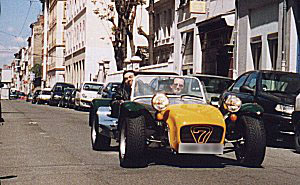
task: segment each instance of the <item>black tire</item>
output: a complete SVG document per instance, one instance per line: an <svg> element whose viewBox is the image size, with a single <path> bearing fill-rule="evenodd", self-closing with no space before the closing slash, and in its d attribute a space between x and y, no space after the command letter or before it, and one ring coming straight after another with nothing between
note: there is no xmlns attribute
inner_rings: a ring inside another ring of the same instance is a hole
<svg viewBox="0 0 300 185"><path fill-rule="evenodd" d="M111 142L111 138L105 136L99 133L99 125L97 119L94 119L93 122L91 129L91 142L93 150L100 151L105 151L109 150Z"/></svg>
<svg viewBox="0 0 300 185"><path fill-rule="evenodd" d="M241 126L240 130L243 140L236 143L235 144L235 152L237 160L243 165L246 166L257 167L261 166L265 156L266 144L266 135L263 122L259 119L248 116L241 116L237 124L240 124Z"/></svg>
<svg viewBox="0 0 300 185"><path fill-rule="evenodd" d="M295 127L295 134L294 138L295 144L295 149L297 153L300 153L300 120Z"/></svg>
<svg viewBox="0 0 300 185"><path fill-rule="evenodd" d="M120 138L119 149L119 154L120 166L126 168L146 167L146 162L145 151L146 147L145 126L145 120L144 116L140 116L136 118L127 118L122 121L120 129L120 135L119 140Z"/></svg>

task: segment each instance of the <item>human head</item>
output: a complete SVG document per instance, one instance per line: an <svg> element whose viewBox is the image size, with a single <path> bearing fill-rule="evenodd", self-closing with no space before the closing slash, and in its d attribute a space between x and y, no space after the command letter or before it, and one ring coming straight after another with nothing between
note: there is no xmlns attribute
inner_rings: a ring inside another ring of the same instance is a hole
<svg viewBox="0 0 300 185"><path fill-rule="evenodd" d="M172 93L176 94L180 94L182 91L184 87L184 79L182 78L177 78L179 77L175 78L174 79L173 84L171 86Z"/></svg>
<svg viewBox="0 0 300 185"><path fill-rule="evenodd" d="M123 83L128 86L131 86L133 81L134 76L134 72L130 71L126 72L125 72L123 76Z"/></svg>

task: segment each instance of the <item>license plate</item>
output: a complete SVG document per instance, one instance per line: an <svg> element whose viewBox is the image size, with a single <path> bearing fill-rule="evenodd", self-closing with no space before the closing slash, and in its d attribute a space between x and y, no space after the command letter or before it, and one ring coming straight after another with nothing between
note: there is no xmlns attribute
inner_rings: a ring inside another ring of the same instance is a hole
<svg viewBox="0 0 300 185"><path fill-rule="evenodd" d="M178 153L193 154L223 154L224 145L219 143L205 143L201 144L197 143L180 143L179 146Z"/></svg>

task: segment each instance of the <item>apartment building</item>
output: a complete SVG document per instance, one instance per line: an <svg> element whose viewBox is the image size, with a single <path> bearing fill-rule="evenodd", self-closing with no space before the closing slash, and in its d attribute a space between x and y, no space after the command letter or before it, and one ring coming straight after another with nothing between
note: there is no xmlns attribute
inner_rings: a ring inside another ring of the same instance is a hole
<svg viewBox="0 0 300 185"><path fill-rule="evenodd" d="M48 0L48 9L47 36L48 36L47 41L47 69L46 67L47 73L46 82L47 86L51 87L57 82L64 82L65 69L64 62L64 53L65 45L64 32L64 28L66 21L66 0Z"/></svg>
<svg viewBox="0 0 300 185"><path fill-rule="evenodd" d="M300 29L300 2L296 0L284 0L280 1L268 0L255 1L251 0L239 0L237 3L237 22L238 26L237 45L237 49L238 73L241 74L246 71L257 69L276 70L283 71L300 72L300 46L299 41Z"/></svg>
<svg viewBox="0 0 300 185"><path fill-rule="evenodd" d="M112 43L111 24L106 20L101 20L94 12L95 8L95 4L88 0L67 0L66 16L65 35L66 40L65 57L65 65L66 69L65 78L65 82L71 83L78 87L85 81L92 81L103 80L98 78L99 68L106 63L110 63L113 67L114 55ZM111 2L109 1L105 0L103 6Z"/></svg>
<svg viewBox="0 0 300 185"><path fill-rule="evenodd" d="M200 73L233 77L234 70L233 67L233 60L232 47L230 47L232 40L232 36L235 18L234 10L235 8L235 0L229 0L225 1L221 0L204 0L200 1L192 0L175 0L175 22L176 26L175 39L175 44L174 48L175 52L175 60L177 64L174 70L180 74L187 74Z"/></svg>
<svg viewBox="0 0 300 185"><path fill-rule="evenodd" d="M173 65L174 63L174 44L175 36L174 38L175 30L175 24L174 20L175 12L175 0L157 0L154 4L154 30L155 34L154 47L154 64L167 63L169 63L169 65Z"/></svg>

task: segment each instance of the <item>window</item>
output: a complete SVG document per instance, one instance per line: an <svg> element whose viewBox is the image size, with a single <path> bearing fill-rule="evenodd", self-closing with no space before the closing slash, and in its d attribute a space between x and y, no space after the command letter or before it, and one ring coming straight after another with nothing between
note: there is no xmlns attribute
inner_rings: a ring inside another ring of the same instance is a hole
<svg viewBox="0 0 300 185"><path fill-rule="evenodd" d="M259 36L257 37L251 38L251 48L253 60L253 63L254 69L258 70L260 67L261 60L262 44L261 37Z"/></svg>
<svg viewBox="0 0 300 185"><path fill-rule="evenodd" d="M251 89L255 89L256 85L256 82L257 74L258 73L254 72L250 74L245 83L245 85L251 88Z"/></svg>
<svg viewBox="0 0 300 185"><path fill-rule="evenodd" d="M278 50L278 33L273 33L275 34L269 34L268 37L268 41L270 56L272 65L272 69L275 70L276 70L277 66L277 62Z"/></svg>
<svg viewBox="0 0 300 185"><path fill-rule="evenodd" d="M246 74L242 76L238 79L237 80L235 84L230 88L230 91L237 92L241 91L240 90L240 88L244 83L249 74Z"/></svg>

